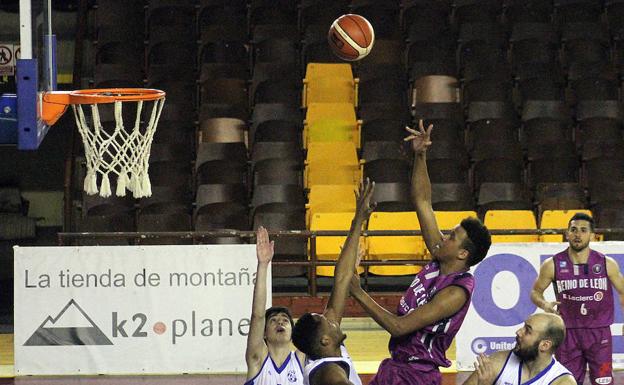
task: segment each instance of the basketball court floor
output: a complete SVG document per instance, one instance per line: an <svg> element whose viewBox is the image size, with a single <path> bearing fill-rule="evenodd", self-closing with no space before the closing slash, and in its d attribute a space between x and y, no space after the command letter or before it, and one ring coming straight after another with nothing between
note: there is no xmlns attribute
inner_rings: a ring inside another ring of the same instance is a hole
<svg viewBox="0 0 624 385"><path fill-rule="evenodd" d="M131 376L48 376L34 377L30 376L13 378L13 334L0 334L0 385L151 385L240 385L244 383L245 375L229 375L225 374L203 375L178 375L144 376L139 375ZM348 330L347 345L365 385L371 380L381 360L387 356L387 333L379 330ZM443 370L443 385L461 385L470 374L466 372L457 372L452 368ZM614 385L624 384L624 371L614 372ZM584 385L591 385L586 377Z"/></svg>

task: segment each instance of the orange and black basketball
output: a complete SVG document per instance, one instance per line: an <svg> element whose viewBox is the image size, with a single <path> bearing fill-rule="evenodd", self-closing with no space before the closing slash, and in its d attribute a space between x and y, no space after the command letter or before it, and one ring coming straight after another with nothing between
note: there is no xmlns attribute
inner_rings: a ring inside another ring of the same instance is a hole
<svg viewBox="0 0 624 385"><path fill-rule="evenodd" d="M362 59L370 53L374 43L374 31L369 21L360 15L352 14L347 14L340 17L333 22L328 33L328 38L329 44L332 50L339 58L349 61L356 61Z"/></svg>

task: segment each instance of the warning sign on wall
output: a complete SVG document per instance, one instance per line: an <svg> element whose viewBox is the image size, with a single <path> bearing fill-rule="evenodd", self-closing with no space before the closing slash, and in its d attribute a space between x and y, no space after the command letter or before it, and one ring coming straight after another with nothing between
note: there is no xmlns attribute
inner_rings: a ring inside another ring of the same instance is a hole
<svg viewBox="0 0 624 385"><path fill-rule="evenodd" d="M16 63L15 50L18 46L11 44L0 43L0 76L10 75L11 76L15 74L15 67Z"/></svg>

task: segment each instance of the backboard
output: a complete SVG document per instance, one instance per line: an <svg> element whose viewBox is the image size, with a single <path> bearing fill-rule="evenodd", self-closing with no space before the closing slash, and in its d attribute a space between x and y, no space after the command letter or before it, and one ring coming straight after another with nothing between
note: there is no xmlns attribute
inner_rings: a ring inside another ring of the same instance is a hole
<svg viewBox="0 0 624 385"><path fill-rule="evenodd" d="M17 129L17 147L21 150L34 150L38 148L50 127L41 120L42 94L48 91L56 90L56 39L52 32L52 17L51 0L19 0L19 41L13 52L16 59L16 68L15 79L16 87L15 94L5 94L0 96L0 122L2 131Z"/></svg>

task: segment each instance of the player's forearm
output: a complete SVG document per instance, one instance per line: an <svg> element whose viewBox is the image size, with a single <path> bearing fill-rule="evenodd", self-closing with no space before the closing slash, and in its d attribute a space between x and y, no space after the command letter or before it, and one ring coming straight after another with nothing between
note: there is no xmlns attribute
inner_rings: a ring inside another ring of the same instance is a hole
<svg viewBox="0 0 624 385"><path fill-rule="evenodd" d="M335 275L336 285L339 281L346 282L347 287L354 270L355 262L357 258L358 245L364 220L360 215L356 214L352 222L350 230L342 249L336 265L334 277Z"/></svg>
<svg viewBox="0 0 624 385"><path fill-rule="evenodd" d="M532 289L530 297L532 302L538 307L543 310L545 310L545 308L548 302L544 299L543 293L539 292L538 290Z"/></svg>
<svg viewBox="0 0 624 385"><path fill-rule="evenodd" d="M406 334L406 333L401 326L400 318L396 315L390 312L375 302L365 291L361 289L351 293L352 295L369 315L372 318L383 328L390 333L392 337L399 337Z"/></svg>
<svg viewBox="0 0 624 385"><path fill-rule="evenodd" d="M420 205L430 205L431 201L431 184L426 163L426 152L425 152L415 154L414 163L412 173L411 193L414 205L418 211Z"/></svg>
<svg viewBox="0 0 624 385"><path fill-rule="evenodd" d="M256 282L254 288L253 300L252 309L252 317L262 317L264 320L264 314L266 309L267 295L267 283L268 267L268 263L258 263L256 275Z"/></svg>

